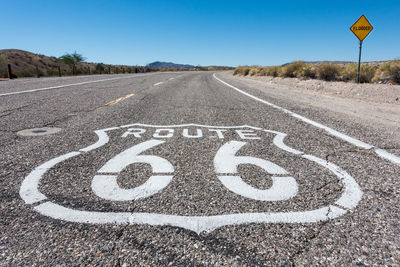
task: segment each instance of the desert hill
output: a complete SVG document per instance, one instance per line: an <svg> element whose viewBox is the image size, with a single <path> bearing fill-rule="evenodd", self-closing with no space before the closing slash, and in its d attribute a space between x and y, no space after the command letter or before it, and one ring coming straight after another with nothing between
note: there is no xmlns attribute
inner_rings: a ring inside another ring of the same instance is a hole
<svg viewBox="0 0 400 267"><path fill-rule="evenodd" d="M58 75L58 68L59 66L63 75L72 75L72 70L70 66L59 61L57 57L38 54L22 50L14 49L2 49L0 53L12 67L12 72L18 77L32 77L37 75L37 67L41 76L54 76ZM112 65L108 64L98 63L82 62L77 64L77 74L102 73L133 73L155 71L155 70L149 67L143 66ZM7 68L4 63L0 70L0 77L8 77Z"/></svg>

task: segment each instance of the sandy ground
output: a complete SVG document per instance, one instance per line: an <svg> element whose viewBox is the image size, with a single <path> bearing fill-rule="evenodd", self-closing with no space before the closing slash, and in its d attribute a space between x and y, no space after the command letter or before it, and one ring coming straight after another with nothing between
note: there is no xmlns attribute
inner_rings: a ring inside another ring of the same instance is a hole
<svg viewBox="0 0 400 267"><path fill-rule="evenodd" d="M379 130L385 131L390 138L400 142L400 85L380 84L360 84L340 82L329 82L318 80L303 80L296 78L287 78L259 76L260 77L240 76L233 76L236 79L250 83L272 95L277 96L294 99L300 103L317 107L344 114L354 118ZM232 76L232 72L226 75Z"/></svg>

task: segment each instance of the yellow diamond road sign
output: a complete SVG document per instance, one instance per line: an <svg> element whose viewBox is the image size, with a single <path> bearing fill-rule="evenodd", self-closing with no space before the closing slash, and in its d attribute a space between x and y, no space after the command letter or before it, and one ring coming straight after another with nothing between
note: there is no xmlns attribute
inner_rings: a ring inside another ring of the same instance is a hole
<svg viewBox="0 0 400 267"><path fill-rule="evenodd" d="M362 15L350 28L350 29L356 36L360 41L363 41L372 30L373 28L372 26L364 15Z"/></svg>

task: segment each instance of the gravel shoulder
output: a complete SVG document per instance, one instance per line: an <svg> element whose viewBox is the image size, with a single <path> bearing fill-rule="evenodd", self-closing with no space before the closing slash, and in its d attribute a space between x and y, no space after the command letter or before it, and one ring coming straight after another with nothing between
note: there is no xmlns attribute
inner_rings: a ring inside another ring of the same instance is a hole
<svg viewBox="0 0 400 267"><path fill-rule="evenodd" d="M272 96L290 100L296 99L296 103L339 113L345 115L351 119L356 120L373 128L384 133L389 138L394 141L400 141L400 85L380 84L359 84L340 82L329 82L318 80L303 80L296 78L287 78L259 76L255 77L245 76L233 76L231 71L219 74L223 77L246 83Z"/></svg>

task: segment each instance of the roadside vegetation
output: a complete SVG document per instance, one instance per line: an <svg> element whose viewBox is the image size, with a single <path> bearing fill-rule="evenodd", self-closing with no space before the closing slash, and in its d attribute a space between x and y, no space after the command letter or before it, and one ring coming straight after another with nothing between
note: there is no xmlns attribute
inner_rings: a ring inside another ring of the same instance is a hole
<svg viewBox="0 0 400 267"><path fill-rule="evenodd" d="M333 63L329 62L315 63L308 63L301 61L297 61L286 65L278 66L260 67L262 66L240 66L235 69L233 73L235 75L248 76L270 76L274 77L308 79L318 79L328 81L334 81L355 82L357 74L357 63ZM400 60L394 60L378 63L365 63L361 65L360 78L360 83L383 83L400 84Z"/></svg>
<svg viewBox="0 0 400 267"><path fill-rule="evenodd" d="M0 54L0 73L7 73L7 58L4 56L6 55ZM3 78L4 75L0 75L0 78Z"/></svg>
<svg viewBox="0 0 400 267"><path fill-rule="evenodd" d="M76 75L76 65L81 62L85 61L85 58L80 54L79 54L75 51L74 53L70 54L67 53L63 55L59 58L60 61L68 65L69 65L72 70L73 75Z"/></svg>
<svg viewBox="0 0 400 267"><path fill-rule="evenodd" d="M77 52L67 53L58 58L33 53L26 51L14 49L6 49L4 50L0 50L0 78L8 78L8 73L7 64L11 64L12 74L12 78L29 77L56 76L63 75L61 76L77 75L100 74L123 74L140 73L162 71L196 71L219 70L223 70L234 69L230 67L216 66L208 66L204 67L200 66L191 69L183 68L157 68L146 66L110 65L110 64L85 62L85 58Z"/></svg>

